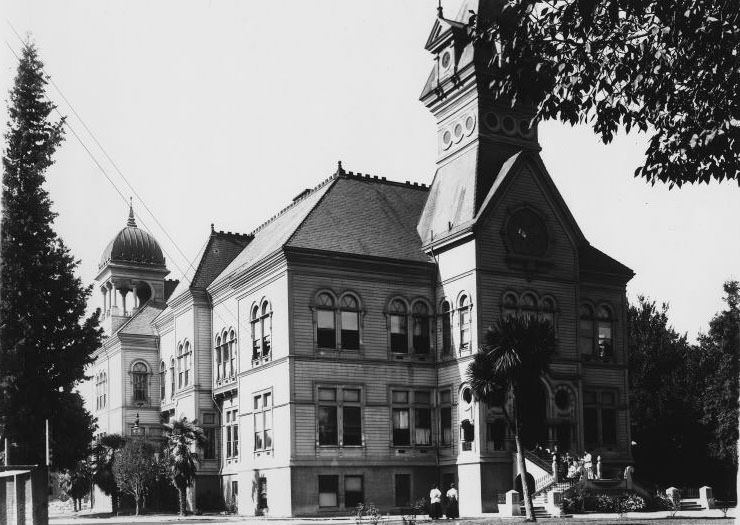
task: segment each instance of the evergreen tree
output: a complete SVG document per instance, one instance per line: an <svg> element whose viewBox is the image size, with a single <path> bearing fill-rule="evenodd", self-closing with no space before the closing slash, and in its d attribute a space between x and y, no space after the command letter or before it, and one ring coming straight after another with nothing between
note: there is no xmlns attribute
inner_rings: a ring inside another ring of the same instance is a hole
<svg viewBox="0 0 740 525"><path fill-rule="evenodd" d="M52 228L55 215L48 193L43 187L46 172L53 163L53 156L63 139L63 119L55 121L50 117L55 105L45 97L46 76L34 45L29 43L24 46L9 101L9 119L3 156L2 220L0 238L1 262L0 271L0 435L12 442L10 462L40 464L45 462L45 419L50 423L53 465L57 469L74 468L78 460L86 456L94 429L94 420L84 407L80 395L72 390L84 376L85 366L91 362L91 354L99 346L101 339L97 312L85 319L86 301L92 289L83 287L75 272L78 263Z"/></svg>

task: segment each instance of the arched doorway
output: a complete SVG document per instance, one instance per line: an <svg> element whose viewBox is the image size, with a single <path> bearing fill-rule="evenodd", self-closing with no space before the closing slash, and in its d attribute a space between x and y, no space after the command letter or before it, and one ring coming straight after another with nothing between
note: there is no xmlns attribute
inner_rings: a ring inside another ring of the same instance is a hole
<svg viewBox="0 0 740 525"><path fill-rule="evenodd" d="M548 440L548 434L546 421L547 417L547 393L541 381L537 381L533 388L527 390L522 393L519 403L519 408L522 412L521 417L522 426L520 429L520 433L522 444L526 449L531 450L535 448L538 444L543 447L547 446Z"/></svg>
<svg viewBox="0 0 740 525"><path fill-rule="evenodd" d="M535 480L531 473L527 472L526 474L527 486L530 495L534 493L535 489ZM524 494L522 487L522 481L521 474L518 474L515 481L515 490L518 491L522 498Z"/></svg>

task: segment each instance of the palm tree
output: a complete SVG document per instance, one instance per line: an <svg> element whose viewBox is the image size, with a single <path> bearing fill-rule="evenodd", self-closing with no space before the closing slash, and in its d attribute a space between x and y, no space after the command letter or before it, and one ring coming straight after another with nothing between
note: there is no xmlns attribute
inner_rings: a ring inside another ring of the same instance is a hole
<svg viewBox="0 0 740 525"><path fill-rule="evenodd" d="M166 460L170 480L178 492L179 514L184 516L186 512L186 489L194 484L198 463L198 457L197 448L203 448L207 440L203 431L197 424L197 419L190 423L185 416L165 425L167 437L165 448Z"/></svg>
<svg viewBox="0 0 740 525"><path fill-rule="evenodd" d="M516 445L518 466L522 481L527 521L536 521L533 511L531 495L528 485L521 435L523 415L527 410L527 397L523 394L534 389L542 374L547 370L551 356L555 348L555 336L550 322L533 316L519 317L510 316L496 322L489 328L485 337L485 341L467 369L467 379L476 396L489 404L501 407L507 424L513 431ZM512 414L507 411L506 399L511 398Z"/></svg>

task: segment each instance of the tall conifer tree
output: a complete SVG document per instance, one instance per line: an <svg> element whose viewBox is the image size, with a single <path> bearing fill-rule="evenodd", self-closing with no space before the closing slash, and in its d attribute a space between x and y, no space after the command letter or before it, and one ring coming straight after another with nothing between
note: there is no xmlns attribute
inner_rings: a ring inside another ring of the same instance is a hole
<svg viewBox="0 0 740 525"><path fill-rule="evenodd" d="M43 187L47 170L53 163L53 156L63 139L63 119L56 121L50 116L56 107L45 95L47 77L34 45L28 42L23 48L14 85L10 92L8 113L9 118L3 155L2 220L0 238L0 435L11 443L10 460L13 464L43 464L45 460L45 420L49 420L53 467L60 469L73 467L87 452L95 426L94 419L85 409L79 394L73 391L75 385L84 378L84 371L102 338L97 313L85 318L86 302L92 288L85 288L75 273L78 263L51 227L55 216L49 195Z"/></svg>

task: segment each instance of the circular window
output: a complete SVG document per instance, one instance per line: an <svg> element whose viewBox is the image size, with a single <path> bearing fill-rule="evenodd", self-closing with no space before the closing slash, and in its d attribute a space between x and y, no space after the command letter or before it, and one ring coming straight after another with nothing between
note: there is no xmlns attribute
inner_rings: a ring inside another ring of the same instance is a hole
<svg viewBox="0 0 740 525"><path fill-rule="evenodd" d="M502 126L503 130L507 135L511 135L515 134L516 130L516 122L513 117L509 116L503 117Z"/></svg>
<svg viewBox="0 0 740 525"><path fill-rule="evenodd" d="M499 131L500 127L500 122L498 117L496 113L490 112L485 115L485 121L486 125L490 130L495 131Z"/></svg>
<svg viewBox="0 0 740 525"><path fill-rule="evenodd" d="M452 141L452 136L451 131L447 130L443 133L442 137L442 141L445 148L447 148L451 145Z"/></svg>
<svg viewBox="0 0 740 525"><path fill-rule="evenodd" d="M447 51L442 55L441 62L442 67L446 69L450 64L451 60L451 55L449 51Z"/></svg>
<svg viewBox="0 0 740 525"><path fill-rule="evenodd" d="M458 139L462 137L463 131L462 124L458 123L454 126L453 131L454 135L456 139Z"/></svg>
<svg viewBox="0 0 740 525"><path fill-rule="evenodd" d="M525 208L517 211L512 214L507 222L506 229L506 236L510 250L516 254L528 256L543 256L547 250L548 242L547 229L544 223L539 216L529 209Z"/></svg>
<svg viewBox="0 0 740 525"><path fill-rule="evenodd" d="M534 133L534 128L530 127L530 123L528 119L523 119L519 121L519 131L521 136L528 139L533 137Z"/></svg>
<svg viewBox="0 0 740 525"><path fill-rule="evenodd" d="M556 392L555 399L555 403L558 409L562 411L568 410L570 406L570 396L566 390L561 389Z"/></svg>
<svg viewBox="0 0 740 525"><path fill-rule="evenodd" d="M472 133L475 127L475 118L472 114L466 118L465 123L465 128L467 132L468 135Z"/></svg>
<svg viewBox="0 0 740 525"><path fill-rule="evenodd" d="M467 404L471 403L473 398L472 394L472 390L468 388L464 389L462 394L462 398Z"/></svg>

